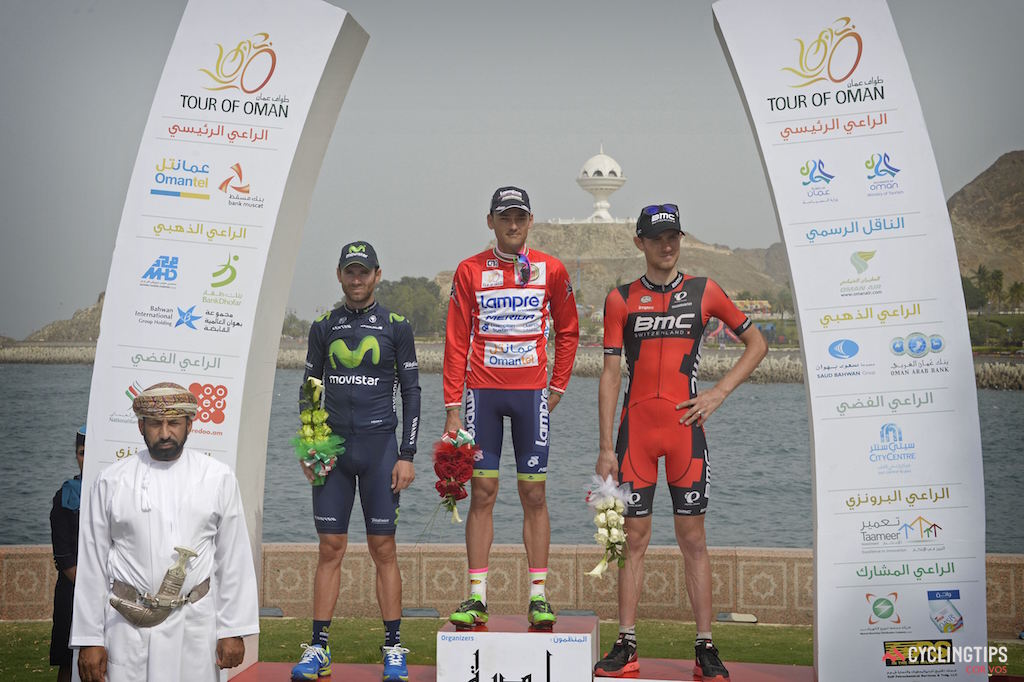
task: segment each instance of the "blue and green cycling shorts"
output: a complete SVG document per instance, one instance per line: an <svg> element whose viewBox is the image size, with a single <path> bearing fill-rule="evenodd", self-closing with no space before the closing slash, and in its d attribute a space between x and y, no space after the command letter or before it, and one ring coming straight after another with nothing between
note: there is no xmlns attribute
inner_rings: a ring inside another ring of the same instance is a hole
<svg viewBox="0 0 1024 682"><path fill-rule="evenodd" d="M549 448L549 427L548 388L538 389L472 389L467 393L464 425L481 450L475 463L473 476L483 478L497 478L504 433L504 417L510 418L513 447L515 455L518 481L546 481Z"/></svg>
<svg viewBox="0 0 1024 682"><path fill-rule="evenodd" d="M336 466L327 476L323 486L312 486L314 522L318 533L333 534L347 534L357 486L367 535L395 535L400 494L391 490L392 471L397 461L398 447L394 432L344 435L345 452L339 456Z"/></svg>

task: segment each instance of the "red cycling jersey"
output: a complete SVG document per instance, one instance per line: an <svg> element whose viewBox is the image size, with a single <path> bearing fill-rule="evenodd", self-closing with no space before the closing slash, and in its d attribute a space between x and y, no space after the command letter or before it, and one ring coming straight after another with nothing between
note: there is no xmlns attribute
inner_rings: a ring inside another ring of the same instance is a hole
<svg viewBox="0 0 1024 682"><path fill-rule="evenodd" d="M700 342L706 325L712 316L721 319L738 336L750 326L750 320L733 303L715 281L705 278L678 274L668 285L655 285L645 277L612 290L606 298L604 314L604 354L620 355L625 348L628 373L624 408L650 398L661 397L678 403L695 396Z"/></svg>
<svg viewBox="0 0 1024 682"><path fill-rule="evenodd" d="M530 281L524 286L517 286L515 271L516 261L502 256L493 248L461 261L455 273L448 309L443 372L443 386L445 407L461 405L464 384L470 388L537 389L547 387L547 315L551 315L555 336L555 356L550 388L563 393L568 384L578 344L579 324L571 282L564 266L558 259L535 250L524 252L531 265Z"/></svg>

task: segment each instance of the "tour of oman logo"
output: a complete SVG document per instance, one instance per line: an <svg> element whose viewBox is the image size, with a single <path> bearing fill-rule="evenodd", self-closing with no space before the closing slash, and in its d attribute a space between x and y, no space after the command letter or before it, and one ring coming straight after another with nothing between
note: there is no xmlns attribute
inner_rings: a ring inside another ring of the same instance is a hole
<svg viewBox="0 0 1024 682"><path fill-rule="evenodd" d="M840 17L829 26L819 32L815 39L806 44L799 38L795 39L799 46L797 67L784 67L780 69L794 74L802 81L789 87L798 88L828 79L834 83L841 83L852 75L859 64L863 49L863 42L860 34L856 32L850 17Z"/></svg>
<svg viewBox="0 0 1024 682"><path fill-rule="evenodd" d="M196 382L189 385L189 390L197 399L199 407L194 421L202 423L211 422L215 424L223 423L225 416L227 389L225 385L203 384Z"/></svg>
<svg viewBox="0 0 1024 682"><path fill-rule="evenodd" d="M248 39L241 40L233 49L226 51L223 45L217 43L218 55L213 71L203 68L199 69L212 79L215 84L204 88L213 91L237 89L247 94L253 94L265 87L270 80L276 67L276 54L272 47L268 33L261 32Z"/></svg>

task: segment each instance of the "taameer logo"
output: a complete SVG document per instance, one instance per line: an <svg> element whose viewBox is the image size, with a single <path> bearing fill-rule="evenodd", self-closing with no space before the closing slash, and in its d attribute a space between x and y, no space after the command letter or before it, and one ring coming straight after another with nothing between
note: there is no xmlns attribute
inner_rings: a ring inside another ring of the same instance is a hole
<svg viewBox="0 0 1024 682"><path fill-rule="evenodd" d="M236 89L248 94L254 94L266 86L270 80L276 67L276 53L272 48L269 33L261 32L248 39L241 40L234 48L226 52L224 46L218 43L218 54L213 70L203 68L198 69L213 81L213 85L205 86L207 90L216 91Z"/></svg>
<svg viewBox="0 0 1024 682"><path fill-rule="evenodd" d="M227 405L226 398L228 391L225 385L203 384L196 382L189 385L189 390L198 400L198 410L195 418L195 422L221 424L225 419L225 412Z"/></svg>
<svg viewBox="0 0 1024 682"><path fill-rule="evenodd" d="M799 82L789 87L795 88L803 87L827 79L834 83L840 84L847 80L856 70L862 56L863 46L861 36L857 33L850 17L840 17L829 26L820 31L815 39L806 44L799 38L795 39L799 46L796 67L784 67L780 69L794 74Z"/></svg>

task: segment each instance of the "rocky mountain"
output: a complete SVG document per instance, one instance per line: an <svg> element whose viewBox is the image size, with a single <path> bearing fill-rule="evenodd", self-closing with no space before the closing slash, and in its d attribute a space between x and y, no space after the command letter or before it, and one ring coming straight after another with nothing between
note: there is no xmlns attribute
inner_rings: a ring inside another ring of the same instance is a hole
<svg viewBox="0 0 1024 682"><path fill-rule="evenodd" d="M52 322L27 337L25 342L94 342L98 337L102 309L105 293L101 293L94 305L79 310L74 313L71 319Z"/></svg>
<svg viewBox="0 0 1024 682"><path fill-rule="evenodd" d="M947 203L956 243L961 273L967 275L983 265L990 270L1003 270L1005 287L1016 281L1024 281L1024 151L1015 151L1003 155L990 167L952 196Z"/></svg>

